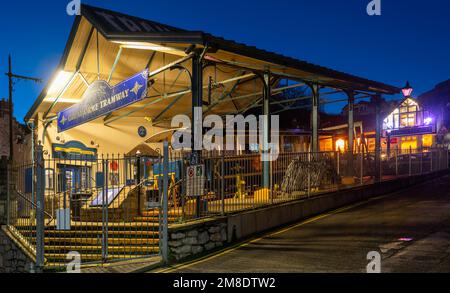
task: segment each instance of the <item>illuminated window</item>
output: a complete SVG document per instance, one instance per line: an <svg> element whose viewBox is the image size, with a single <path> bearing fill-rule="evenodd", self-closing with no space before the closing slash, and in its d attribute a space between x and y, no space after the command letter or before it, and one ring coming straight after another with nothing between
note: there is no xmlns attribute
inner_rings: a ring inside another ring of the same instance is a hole
<svg viewBox="0 0 450 293"><path fill-rule="evenodd" d="M433 136L429 134L425 135L423 135L422 138L422 146L425 147L432 147L433 141Z"/></svg>
<svg viewBox="0 0 450 293"><path fill-rule="evenodd" d="M402 137L401 140L401 148L402 150L417 149L417 137L415 136L408 136L406 137Z"/></svg>
<svg viewBox="0 0 450 293"><path fill-rule="evenodd" d="M320 150L323 151L333 151L333 147L332 143L333 143L331 138L323 138L325 139L321 139L319 143L320 145Z"/></svg>
<svg viewBox="0 0 450 293"><path fill-rule="evenodd" d="M45 169L45 189L49 190L53 190L54 188L54 170L52 169Z"/></svg>
<svg viewBox="0 0 450 293"><path fill-rule="evenodd" d="M407 98L409 99L404 100L400 106L394 110L391 114L387 116L383 122L383 129L385 130L402 128L403 127L411 127L416 126L422 123L423 118L423 114L420 110L419 105L413 99Z"/></svg>
<svg viewBox="0 0 450 293"><path fill-rule="evenodd" d="M416 125L416 113L410 113L410 112L406 114L401 114L400 117L400 127L411 127Z"/></svg>

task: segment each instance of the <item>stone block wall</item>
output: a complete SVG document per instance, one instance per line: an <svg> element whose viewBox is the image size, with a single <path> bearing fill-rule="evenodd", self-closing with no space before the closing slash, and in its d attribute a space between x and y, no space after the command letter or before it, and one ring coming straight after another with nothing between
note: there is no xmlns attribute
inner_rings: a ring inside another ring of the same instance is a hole
<svg viewBox="0 0 450 293"><path fill-rule="evenodd" d="M32 272L33 263L31 259L10 239L2 229L0 229L0 273L28 273Z"/></svg>
<svg viewBox="0 0 450 293"><path fill-rule="evenodd" d="M5 224L6 224L6 220L7 196L7 158L3 156L3 157L0 158L0 225Z"/></svg>
<svg viewBox="0 0 450 293"><path fill-rule="evenodd" d="M228 239L227 232L227 224L226 220L219 220L215 221L209 221L205 223L194 225L188 225L186 228L180 227L173 229L169 229L169 254L171 259L178 261L187 258L187 257L197 255L224 246Z"/></svg>

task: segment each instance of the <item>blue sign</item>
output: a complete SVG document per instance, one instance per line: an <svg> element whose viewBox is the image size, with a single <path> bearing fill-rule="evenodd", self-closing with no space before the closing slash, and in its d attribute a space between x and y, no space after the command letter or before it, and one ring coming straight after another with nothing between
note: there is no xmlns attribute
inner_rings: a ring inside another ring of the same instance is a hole
<svg viewBox="0 0 450 293"><path fill-rule="evenodd" d="M97 160L97 149L93 148L88 148L82 143L78 141L70 141L64 144L52 144L53 153L53 158L62 159L66 159L75 160L79 159L92 160Z"/></svg>
<svg viewBox="0 0 450 293"><path fill-rule="evenodd" d="M100 80L96 81L91 84L84 94L81 102L58 113L57 125L59 133L75 127L132 104L144 99L147 93L147 88L148 70L146 70L112 87L106 81Z"/></svg>

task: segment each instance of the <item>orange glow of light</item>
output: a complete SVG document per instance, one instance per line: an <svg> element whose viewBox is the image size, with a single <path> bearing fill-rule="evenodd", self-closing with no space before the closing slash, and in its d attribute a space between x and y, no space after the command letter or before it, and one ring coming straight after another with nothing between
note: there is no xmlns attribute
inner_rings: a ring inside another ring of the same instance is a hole
<svg viewBox="0 0 450 293"><path fill-rule="evenodd" d="M342 139L338 139L336 142L336 151L344 151L345 147L345 141Z"/></svg>

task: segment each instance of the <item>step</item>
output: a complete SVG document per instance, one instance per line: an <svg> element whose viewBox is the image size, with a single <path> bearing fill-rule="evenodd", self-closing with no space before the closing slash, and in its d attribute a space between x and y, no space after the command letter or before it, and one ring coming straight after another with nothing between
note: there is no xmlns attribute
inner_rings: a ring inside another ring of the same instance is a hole
<svg viewBox="0 0 450 293"><path fill-rule="evenodd" d="M72 238L50 237L45 237L44 241L46 245L64 245L62 246L69 245L101 245L101 238ZM154 238L135 238L137 239L129 238L108 238L108 245L112 246L116 245L120 245L122 247L132 247L136 245L141 245L145 246L152 245L158 245L160 239ZM31 244L35 244L34 240Z"/></svg>
<svg viewBox="0 0 450 293"><path fill-rule="evenodd" d="M153 217L158 217L160 213L158 210L151 210L147 211L143 211L141 214L141 216L148 217L146 216ZM179 210L170 210L168 211L168 215L169 217L173 217L178 218L182 216L182 212L180 208Z"/></svg>
<svg viewBox="0 0 450 293"><path fill-rule="evenodd" d="M141 222L148 222L152 223L159 224L160 218L156 216L138 216L140 217L135 217L134 220ZM179 217L168 217L168 222L175 222L179 220Z"/></svg>
<svg viewBox="0 0 450 293"><path fill-rule="evenodd" d="M45 256L47 263L58 264L62 265L68 262L67 258L67 254L63 253L46 253ZM147 254L134 254L130 253L126 254L108 253L108 260L119 260L132 259L150 256ZM102 257L101 253L97 254L92 253L88 254L81 254L81 263L93 262L97 262L102 261ZM158 251L156 251L150 255L157 254Z"/></svg>
<svg viewBox="0 0 450 293"><path fill-rule="evenodd" d="M148 225L146 226L152 226L147 223L136 221L132 221L134 222L108 222L108 227L111 228L137 227ZM73 228L84 227L94 227L99 228L103 227L103 223L101 222L86 222L72 221L71 225L69 225ZM20 223L13 225L17 228L20 228L29 229L36 226L35 223L31 224L27 223L25 224L21 224ZM46 228L56 228L56 225L53 220L52 222L48 223L47 221L47 224Z"/></svg>
<svg viewBox="0 0 450 293"><path fill-rule="evenodd" d="M56 236L65 237L74 237L78 236L78 237L98 235L101 236L103 231L99 230L75 230L71 231L57 230L45 230L45 238L50 237L58 237ZM132 236L137 237L159 237L159 231L155 230L142 231L122 231L118 230L116 231L112 230L112 231L108 230L108 236L112 237L121 238L118 236L124 236L128 237ZM18 231L26 237L35 237L35 231Z"/></svg>
<svg viewBox="0 0 450 293"><path fill-rule="evenodd" d="M55 252L56 253L67 253L72 251L76 251L83 255L87 252L87 254L97 254L101 255L102 251L102 245L84 245L86 246L78 245L45 245L45 257L49 253ZM150 254L159 251L159 246L132 246L128 247L118 246L108 246L108 253L125 254L137 254L141 255Z"/></svg>
<svg viewBox="0 0 450 293"><path fill-rule="evenodd" d="M108 231L151 231L159 229L159 224L155 222L148 222L141 221L140 225L126 226L128 225L118 226L108 226ZM69 231L102 231L103 227L101 226L93 226L87 225L85 226L71 226ZM15 226L18 231L32 231L36 229L36 226L30 227ZM45 226L45 232L50 231L65 231L63 230L56 230L56 226Z"/></svg>

